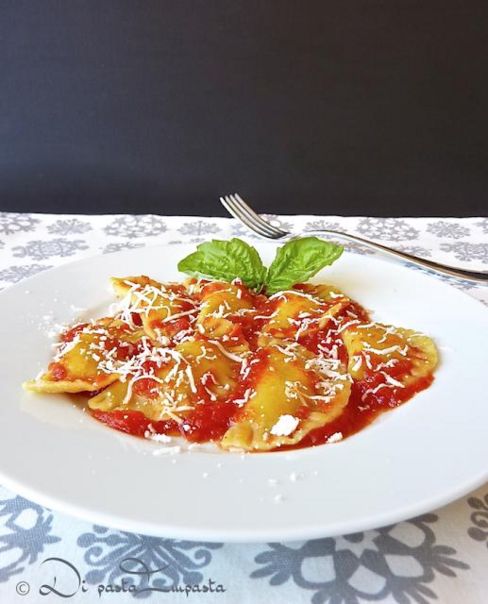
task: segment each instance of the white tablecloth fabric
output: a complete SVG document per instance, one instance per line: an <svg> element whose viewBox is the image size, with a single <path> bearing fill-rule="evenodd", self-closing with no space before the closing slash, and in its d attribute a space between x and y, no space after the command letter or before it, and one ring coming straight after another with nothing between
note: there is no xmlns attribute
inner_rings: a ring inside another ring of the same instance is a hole
<svg viewBox="0 0 488 604"><path fill-rule="evenodd" d="M488 484L447 507L393 526L357 534L297 543L264 543L249 545L214 544L147 537L96 526L43 508L0 486L0 603L49 601L133 603L134 598L150 602L208 602L214 604L265 603L359 604L364 602L399 603L486 604L488 600ZM0 289L41 271L87 256L160 243L192 242L250 234L233 220L218 218L139 216L75 216L2 213L0 217ZM488 270L488 218L404 218L285 216L272 218L276 223L299 233L316 228L343 229L413 253L471 269ZM488 288L444 278L488 305ZM356 253L369 253L357 246L351 247ZM356 504L361 507L360 492Z"/></svg>

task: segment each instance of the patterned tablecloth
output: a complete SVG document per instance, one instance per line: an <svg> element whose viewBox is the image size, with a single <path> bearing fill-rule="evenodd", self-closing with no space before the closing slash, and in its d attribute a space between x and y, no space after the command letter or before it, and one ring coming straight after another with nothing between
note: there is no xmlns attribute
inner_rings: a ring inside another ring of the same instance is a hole
<svg viewBox="0 0 488 604"><path fill-rule="evenodd" d="M264 543L249 545L232 545L182 541L131 534L97 526L43 508L0 487L0 599L1 603L57 601L90 602L132 602L135 596L151 602L271 603L356 604L367 602L482 604L488 603L488 484L474 493L439 510L399 524L362 533L297 543ZM144 216L76 216L0 213L0 287L6 287L40 271L83 257L164 242L199 242L211 238L243 235L246 231L232 219ZM276 223L298 232L317 227L343 229L411 252L468 268L488 270L488 219L412 219L273 216ZM444 278L488 305L488 289ZM353 252L367 253L354 245ZM361 507L361 493L356 504Z"/></svg>

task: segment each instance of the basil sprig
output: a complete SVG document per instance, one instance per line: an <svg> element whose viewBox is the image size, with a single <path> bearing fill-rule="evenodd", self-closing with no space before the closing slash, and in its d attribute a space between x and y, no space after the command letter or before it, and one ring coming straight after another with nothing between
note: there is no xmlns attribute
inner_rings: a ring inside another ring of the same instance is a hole
<svg viewBox="0 0 488 604"><path fill-rule="evenodd" d="M180 271L193 276L230 281L238 278L247 286L257 291L265 291L269 294L288 289L298 283L306 281L323 268L333 263L343 252L342 246L314 237L293 238L279 248L270 267L266 269L256 249L252 246L237 238L225 241L215 240L198 245L197 250L180 261L177 267Z"/></svg>
<svg viewBox="0 0 488 604"><path fill-rule="evenodd" d="M178 271L197 277L208 277L228 281L238 278L247 286L258 291L266 280L266 270L256 249L238 238L234 238L226 241L214 240L197 245L197 251L189 255L180 261L178 265Z"/></svg>

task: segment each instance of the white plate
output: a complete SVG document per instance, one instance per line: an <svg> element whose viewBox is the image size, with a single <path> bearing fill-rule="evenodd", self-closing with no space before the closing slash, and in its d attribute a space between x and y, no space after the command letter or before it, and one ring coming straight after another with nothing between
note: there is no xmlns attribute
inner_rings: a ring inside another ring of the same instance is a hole
<svg viewBox="0 0 488 604"><path fill-rule="evenodd" d="M171 456L157 454L162 445L116 432L98 423L63 396L40 396L22 392L21 382L37 374L49 362L52 342L45 332L50 323L72 321L82 306L84 316L95 316L113 299L107 283L110 275L146 274L162 280L180 280L175 263L195 247L173 245L139 249L83 260L36 276L0 294L1 336L0 481L9 488L44 505L104 525L147 534L214 541L259 541L302 539L355 532L399 521L439 506L470 491L488 479L488 406L486 398L488 312L480 303L442 282L398 265L347 253L332 267L323 271L317 278L335 284L370 310L376 320L421 330L435 338L443 357L434 385L398 409L385 414L365 430L339 443L288 452L246 455L194 450ZM266 261L274 254L274 244L258 245Z"/></svg>

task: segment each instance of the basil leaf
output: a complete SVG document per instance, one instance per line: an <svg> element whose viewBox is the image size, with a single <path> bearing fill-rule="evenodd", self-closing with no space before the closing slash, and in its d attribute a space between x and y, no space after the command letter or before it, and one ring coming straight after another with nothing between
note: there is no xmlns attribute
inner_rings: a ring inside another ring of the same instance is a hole
<svg viewBox="0 0 488 604"><path fill-rule="evenodd" d="M306 281L324 267L333 263L343 253L343 247L339 245L313 237L306 237L291 240L278 249L274 260L268 270L266 281L266 289L269 294L288 289L298 283Z"/></svg>
<svg viewBox="0 0 488 604"><path fill-rule="evenodd" d="M189 255L179 262L178 267L180 271L196 277L205 277L227 281L239 278L248 287L259 290L263 286L266 274L266 270L256 249L240 239L235 238L227 241L215 240L197 245L197 251Z"/></svg>

